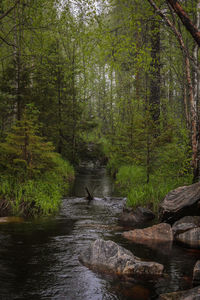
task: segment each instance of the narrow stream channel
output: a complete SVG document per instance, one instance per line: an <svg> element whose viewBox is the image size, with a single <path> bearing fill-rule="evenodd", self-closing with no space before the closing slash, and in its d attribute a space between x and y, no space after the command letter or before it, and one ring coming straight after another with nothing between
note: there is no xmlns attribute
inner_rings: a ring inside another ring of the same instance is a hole
<svg viewBox="0 0 200 300"><path fill-rule="evenodd" d="M45 218L35 221L29 221L21 223L0 224L0 300L40 300L44 299L55 300L109 300L113 299L122 300L136 300L157 299L159 294L188 288L192 287L192 270L196 260L200 258L200 251L193 251L174 246L172 248L152 249L142 246L137 246L123 239L120 234L124 229L118 226L118 217L124 204L124 199L117 197L113 197L113 184L103 168L82 169L76 180L73 196L63 200L60 212L56 217ZM98 274L79 264L78 256L87 244L98 238L110 239L131 250L135 255L165 264L165 276L158 281L127 282L111 276ZM89 205L85 199L85 185L94 190L96 197Z"/></svg>

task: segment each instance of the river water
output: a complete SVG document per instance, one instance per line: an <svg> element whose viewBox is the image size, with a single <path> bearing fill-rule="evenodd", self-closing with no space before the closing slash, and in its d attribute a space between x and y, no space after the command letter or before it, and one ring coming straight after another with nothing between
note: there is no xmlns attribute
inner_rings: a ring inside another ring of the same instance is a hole
<svg viewBox="0 0 200 300"><path fill-rule="evenodd" d="M114 299L121 300L138 300L157 299L159 294L179 290L187 289L192 287L192 270L196 260L200 259L200 252L181 248L177 246L156 249L135 245L123 239L121 235L124 229L119 226L118 217L124 205L124 198L113 197L114 189L112 181L106 174L105 169L101 168L97 169L83 169L76 179L72 197L63 199L61 210L57 216L30 221L6 224L0 224L0 300L40 300L44 299L55 300L110 300ZM129 249L136 255L149 260L153 260L165 264L165 276L157 280L134 280L130 282L108 275L95 273L79 263L78 257L82 250L91 242L98 238L110 239ZM85 185L97 196L89 205L85 199Z"/></svg>

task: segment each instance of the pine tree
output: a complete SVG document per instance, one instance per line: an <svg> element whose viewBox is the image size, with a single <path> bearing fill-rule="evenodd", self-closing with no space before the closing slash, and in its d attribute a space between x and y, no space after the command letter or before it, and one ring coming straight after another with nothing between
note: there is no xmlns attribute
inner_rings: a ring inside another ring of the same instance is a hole
<svg viewBox="0 0 200 300"><path fill-rule="evenodd" d="M51 168L53 164L52 157L52 153L54 149L53 145L49 142L47 142L39 135L38 118L38 111L31 105L27 105L25 109L21 120L16 122L16 123L12 128L11 132L9 132L6 138L5 142L0 144L1 153L0 160L0 166L3 173L15 176L21 181L24 181L28 179L32 179Z"/></svg>

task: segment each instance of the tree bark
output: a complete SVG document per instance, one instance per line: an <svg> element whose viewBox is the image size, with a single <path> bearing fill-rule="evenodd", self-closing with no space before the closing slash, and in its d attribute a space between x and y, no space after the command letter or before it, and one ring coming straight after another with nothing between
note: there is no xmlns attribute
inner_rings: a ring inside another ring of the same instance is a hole
<svg viewBox="0 0 200 300"><path fill-rule="evenodd" d="M198 141L197 148L197 164L196 173L194 177L195 181L200 181L200 133L199 135L200 129L199 119L200 115L199 99L200 91L200 77L199 73L195 68L194 71L194 97L195 101L197 104L197 113L198 117L197 132L197 137ZM196 26L199 31L200 29L200 0L198 0L197 3L196 10L197 8L196 21ZM197 65L197 67L199 67L198 54L199 48L197 44L196 43L193 52L194 59Z"/></svg>
<svg viewBox="0 0 200 300"><path fill-rule="evenodd" d="M192 22L187 14L178 2L177 0L165 0L168 2L179 17L181 20L183 24L190 33L195 41L200 47L200 31L198 29Z"/></svg>

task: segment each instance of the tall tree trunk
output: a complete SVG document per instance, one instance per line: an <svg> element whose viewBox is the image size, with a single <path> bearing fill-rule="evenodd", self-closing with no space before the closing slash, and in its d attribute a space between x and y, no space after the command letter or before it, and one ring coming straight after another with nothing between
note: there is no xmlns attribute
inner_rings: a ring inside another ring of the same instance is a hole
<svg viewBox="0 0 200 300"><path fill-rule="evenodd" d="M200 91L200 78L199 73L195 68L194 73L194 99L197 105L197 114L198 118L197 127L197 162L196 173L194 177L195 181L200 181L200 126L199 122L200 116L200 105L199 101ZM196 21L196 26L199 31L200 29L200 0L198 0L196 10L197 10ZM199 69L199 65L198 54L199 48L197 44L196 43L194 48L193 55L197 66Z"/></svg>
<svg viewBox="0 0 200 300"><path fill-rule="evenodd" d="M152 60L151 65L150 89L149 105L153 121L156 122L159 120L160 114L160 26L159 21L155 16L155 19L151 21L151 56Z"/></svg>

